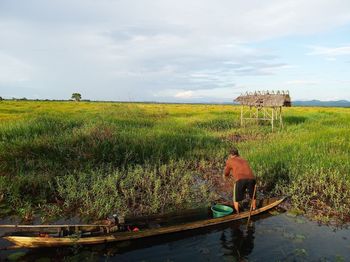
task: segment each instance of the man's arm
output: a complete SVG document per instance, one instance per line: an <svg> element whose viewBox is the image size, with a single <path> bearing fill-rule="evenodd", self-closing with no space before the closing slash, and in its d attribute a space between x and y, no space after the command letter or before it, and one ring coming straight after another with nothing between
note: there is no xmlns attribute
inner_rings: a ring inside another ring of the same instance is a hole
<svg viewBox="0 0 350 262"><path fill-rule="evenodd" d="M230 167L227 161L226 164L226 165L222 176L225 181L226 177L230 175L231 168Z"/></svg>

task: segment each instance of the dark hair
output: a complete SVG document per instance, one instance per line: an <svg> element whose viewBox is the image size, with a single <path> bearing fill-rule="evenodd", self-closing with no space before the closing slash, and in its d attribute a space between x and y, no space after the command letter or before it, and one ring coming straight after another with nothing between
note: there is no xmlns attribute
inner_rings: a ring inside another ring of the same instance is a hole
<svg viewBox="0 0 350 262"><path fill-rule="evenodd" d="M239 153L237 148L233 147L232 149L231 147L230 154L235 156L239 156Z"/></svg>

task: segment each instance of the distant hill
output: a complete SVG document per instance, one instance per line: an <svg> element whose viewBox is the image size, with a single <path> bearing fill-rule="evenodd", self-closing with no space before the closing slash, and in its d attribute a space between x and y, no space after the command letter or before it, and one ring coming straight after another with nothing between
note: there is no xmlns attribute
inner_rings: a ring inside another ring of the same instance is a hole
<svg viewBox="0 0 350 262"><path fill-rule="evenodd" d="M345 100L329 101L311 100L307 101L292 101L292 106L312 106L337 107L350 107L350 101Z"/></svg>
<svg viewBox="0 0 350 262"><path fill-rule="evenodd" d="M186 102L182 100L174 101L122 101L104 100L106 101L100 100L91 100L85 99L80 102L97 102L101 103L106 102L111 103L115 102L118 103L147 103L154 104L152 103L158 104L156 103L163 104L207 104L228 105L239 105L239 103L235 102L222 101L218 100L207 101L206 99L194 99L191 101ZM326 107L350 107L350 101L346 100L329 101L311 100L304 101L298 100L292 101L292 106L303 106ZM20 101L47 101L66 102L73 101L71 100L39 99L22 98L18 98L6 99L3 98L2 100L6 100L11 101L9 100Z"/></svg>

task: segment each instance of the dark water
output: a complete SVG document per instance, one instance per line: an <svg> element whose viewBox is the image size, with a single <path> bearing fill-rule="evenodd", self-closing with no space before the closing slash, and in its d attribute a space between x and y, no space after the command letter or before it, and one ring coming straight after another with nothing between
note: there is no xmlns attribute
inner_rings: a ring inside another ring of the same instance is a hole
<svg viewBox="0 0 350 262"><path fill-rule="evenodd" d="M256 218L251 229L247 231L245 225L245 220L216 227L173 234L124 242L86 247L39 249L31 250L24 249L13 251L0 251L0 257L1 261L22 252L21 261L126 261L350 261L350 229L337 229L326 226L321 226L302 217L291 217L286 212L275 216L264 214ZM0 239L0 246L4 247L9 244Z"/></svg>

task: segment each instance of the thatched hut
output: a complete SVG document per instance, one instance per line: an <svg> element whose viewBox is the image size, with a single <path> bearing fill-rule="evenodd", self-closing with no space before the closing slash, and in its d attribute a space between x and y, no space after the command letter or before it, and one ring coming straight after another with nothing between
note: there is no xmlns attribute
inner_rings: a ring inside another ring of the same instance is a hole
<svg viewBox="0 0 350 262"><path fill-rule="evenodd" d="M279 121L281 127L283 127L282 114L282 107L291 107L291 99L288 91L257 91L249 93L242 94L233 101L238 102L241 106L241 123L242 127L245 123L245 120L255 120L259 123L259 120L265 120L271 122L272 130L274 127L274 121Z"/></svg>
<svg viewBox="0 0 350 262"><path fill-rule="evenodd" d="M291 105L291 99L288 91L284 91L270 92L269 91L263 92L259 91L257 92L242 94L233 101L237 102L242 105L253 107L290 107Z"/></svg>

